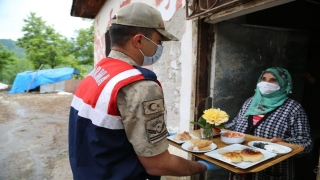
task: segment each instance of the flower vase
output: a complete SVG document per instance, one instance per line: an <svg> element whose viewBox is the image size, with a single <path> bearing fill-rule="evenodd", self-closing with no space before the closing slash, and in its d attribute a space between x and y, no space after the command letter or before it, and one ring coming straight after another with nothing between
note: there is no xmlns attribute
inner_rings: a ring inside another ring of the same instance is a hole
<svg viewBox="0 0 320 180"><path fill-rule="evenodd" d="M201 131L200 137L201 139L210 140L212 136L212 128L200 128L200 133Z"/></svg>

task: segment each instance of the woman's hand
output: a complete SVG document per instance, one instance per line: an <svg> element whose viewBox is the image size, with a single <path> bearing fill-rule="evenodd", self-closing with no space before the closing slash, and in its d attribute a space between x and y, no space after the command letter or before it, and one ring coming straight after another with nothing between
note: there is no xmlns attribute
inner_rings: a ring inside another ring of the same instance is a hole
<svg viewBox="0 0 320 180"><path fill-rule="evenodd" d="M287 142L281 138L280 138L275 137L270 140L270 141L274 143L277 142Z"/></svg>

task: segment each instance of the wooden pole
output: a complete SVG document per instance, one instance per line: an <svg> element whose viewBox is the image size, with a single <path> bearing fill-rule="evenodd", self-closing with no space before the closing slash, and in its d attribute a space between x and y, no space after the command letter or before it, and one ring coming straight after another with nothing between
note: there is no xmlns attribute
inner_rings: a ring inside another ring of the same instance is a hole
<svg viewBox="0 0 320 180"><path fill-rule="evenodd" d="M38 71L41 70L42 66L43 68L43 64L41 64L41 65L38 70L37 70L35 75L34 76L32 80L29 84L28 88L26 92L28 92L34 80L37 75Z"/></svg>

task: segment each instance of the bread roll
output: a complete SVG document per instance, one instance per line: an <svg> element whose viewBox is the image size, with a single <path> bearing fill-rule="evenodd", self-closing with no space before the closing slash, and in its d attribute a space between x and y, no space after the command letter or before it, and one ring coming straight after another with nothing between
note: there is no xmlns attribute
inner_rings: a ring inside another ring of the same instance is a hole
<svg viewBox="0 0 320 180"><path fill-rule="evenodd" d="M199 149L210 145L212 144L212 141L207 140L195 139L191 139L190 142L192 145L193 146L195 146L199 148Z"/></svg>
<svg viewBox="0 0 320 180"><path fill-rule="evenodd" d="M211 146L212 142L208 140L192 139L190 141L191 146L188 147L189 150L196 151L204 151L211 150Z"/></svg>
<svg viewBox="0 0 320 180"><path fill-rule="evenodd" d="M243 160L241 155L239 153L233 152L228 152L222 155L222 159L224 159L226 161L233 163L239 163L243 161L241 160Z"/></svg>
<svg viewBox="0 0 320 180"><path fill-rule="evenodd" d="M245 149L243 149L240 153L240 154L242 157L243 161L250 162L256 162L264 158L264 155L259 151L253 149L247 148Z"/></svg>
<svg viewBox="0 0 320 180"><path fill-rule="evenodd" d="M192 137L190 136L188 132L182 132L184 133L179 133L174 136L173 139L176 140L180 141L184 141L192 139Z"/></svg>
<svg viewBox="0 0 320 180"><path fill-rule="evenodd" d="M212 149L211 144L205 147L199 148L200 151L204 151L211 150Z"/></svg>
<svg viewBox="0 0 320 180"><path fill-rule="evenodd" d="M188 147L189 150L194 151L207 151L212 149L211 146L211 145L205 147L199 148L196 146L191 145L191 146Z"/></svg>

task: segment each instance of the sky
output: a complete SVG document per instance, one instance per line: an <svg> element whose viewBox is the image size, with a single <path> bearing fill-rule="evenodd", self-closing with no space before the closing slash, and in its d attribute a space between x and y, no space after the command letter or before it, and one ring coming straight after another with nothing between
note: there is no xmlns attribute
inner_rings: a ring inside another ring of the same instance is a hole
<svg viewBox="0 0 320 180"><path fill-rule="evenodd" d="M88 28L91 24L90 22L84 21L80 18L71 16L70 14L72 6L72 0L0 0L0 39L11 39L16 41L19 38L23 37L22 27L25 25L23 19L27 19L31 12L35 12L37 17L42 17L42 20L46 22L46 25L52 26L58 32L62 35L68 38L74 37L74 31L78 29L84 28Z"/></svg>

